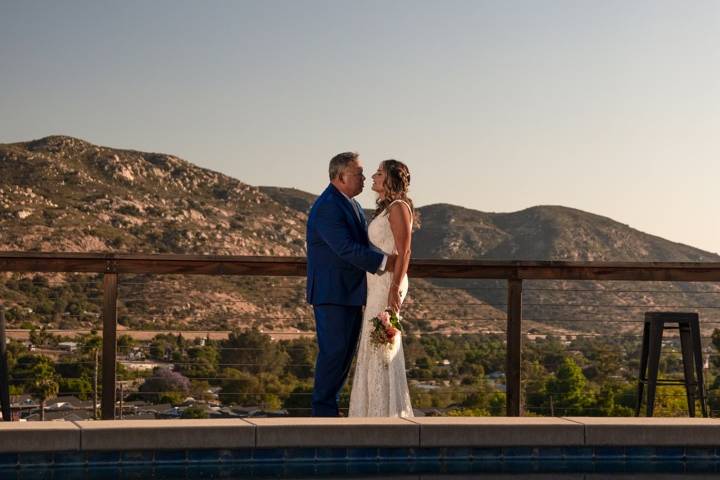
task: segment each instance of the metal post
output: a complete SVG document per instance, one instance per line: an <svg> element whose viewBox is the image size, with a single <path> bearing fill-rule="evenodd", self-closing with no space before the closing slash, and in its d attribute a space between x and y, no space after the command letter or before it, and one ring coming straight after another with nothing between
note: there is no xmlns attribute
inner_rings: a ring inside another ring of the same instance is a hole
<svg viewBox="0 0 720 480"><path fill-rule="evenodd" d="M121 421L123 419L124 395L124 383L120 382L119 386L120 390L119 395L119 413L118 415Z"/></svg>
<svg viewBox="0 0 720 480"><path fill-rule="evenodd" d="M115 273L104 273L103 286L104 291L103 300L103 335L102 368L103 375L102 381L101 419L105 420L115 420L116 357L117 313L118 275Z"/></svg>
<svg viewBox="0 0 720 480"><path fill-rule="evenodd" d="M4 307L0 306L0 398L3 420L8 422L12 420L12 416L10 404L9 385L9 376L7 354L6 323Z"/></svg>
<svg viewBox="0 0 720 480"><path fill-rule="evenodd" d="M507 416L520 416L521 412L521 378L520 374L521 366L521 356L522 338L521 333L522 311L522 280L518 279L510 279L508 282L507 327L506 368L506 412Z"/></svg>

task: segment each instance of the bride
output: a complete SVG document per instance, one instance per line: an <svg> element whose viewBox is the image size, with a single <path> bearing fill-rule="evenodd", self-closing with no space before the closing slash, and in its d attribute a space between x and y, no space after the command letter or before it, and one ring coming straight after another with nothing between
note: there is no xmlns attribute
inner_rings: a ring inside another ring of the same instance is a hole
<svg viewBox="0 0 720 480"><path fill-rule="evenodd" d="M349 416L364 417L413 417L406 376L404 356L401 335L395 335L392 346L377 347L371 343L370 334L373 327L372 319L387 308L399 313L408 288L407 269L409 265L413 216L413 205L407 194L411 176L406 165L396 160L384 160L372 177L373 181L372 190L378 194L375 215L368 228L370 242L376 247L388 254L397 254L394 269L378 275L367 273L368 295L363 317L362 328L350 400Z"/></svg>

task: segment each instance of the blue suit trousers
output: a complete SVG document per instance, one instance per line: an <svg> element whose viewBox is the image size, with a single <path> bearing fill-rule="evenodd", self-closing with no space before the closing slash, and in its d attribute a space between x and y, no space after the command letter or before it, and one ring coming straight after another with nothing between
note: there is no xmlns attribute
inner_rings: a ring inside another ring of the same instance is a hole
<svg viewBox="0 0 720 480"><path fill-rule="evenodd" d="M337 417L339 413L338 405L340 392L347 378L356 349L362 322L362 307L324 304L314 306L316 329L319 350L316 362L315 371L314 387L312 401L312 415L318 417Z"/></svg>

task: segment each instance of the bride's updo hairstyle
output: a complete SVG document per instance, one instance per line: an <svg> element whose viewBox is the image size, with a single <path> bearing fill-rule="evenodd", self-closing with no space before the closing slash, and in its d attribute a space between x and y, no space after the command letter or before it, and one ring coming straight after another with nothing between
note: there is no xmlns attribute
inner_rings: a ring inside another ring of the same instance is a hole
<svg viewBox="0 0 720 480"><path fill-rule="evenodd" d="M409 205L413 213L413 223L415 227L419 226L419 215L415 210L411 199L407 195L409 188L411 176L408 167L402 162L392 159L382 161L381 167L385 173L385 177L383 185L384 193L384 198L378 197L376 201L376 209L374 213L375 218L379 215L395 200L403 200Z"/></svg>

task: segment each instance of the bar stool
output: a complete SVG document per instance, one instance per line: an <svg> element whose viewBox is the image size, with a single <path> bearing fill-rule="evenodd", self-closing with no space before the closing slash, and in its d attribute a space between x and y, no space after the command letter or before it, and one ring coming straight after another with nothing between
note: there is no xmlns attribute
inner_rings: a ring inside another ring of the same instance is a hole
<svg viewBox="0 0 720 480"><path fill-rule="evenodd" d="M672 312L645 312L641 358L638 385L638 395L635 415L639 416L643 395L644 384L647 384L647 393L646 416L651 417L653 413L656 389L656 385L684 385L686 390L689 416L695 417L695 404L696 392L700 402L703 416L707 418L707 400L703 377L703 367L699 321L698 313ZM679 330L684 371L684 379L657 379L663 333L664 329L675 329Z"/></svg>

